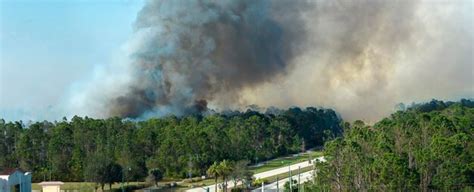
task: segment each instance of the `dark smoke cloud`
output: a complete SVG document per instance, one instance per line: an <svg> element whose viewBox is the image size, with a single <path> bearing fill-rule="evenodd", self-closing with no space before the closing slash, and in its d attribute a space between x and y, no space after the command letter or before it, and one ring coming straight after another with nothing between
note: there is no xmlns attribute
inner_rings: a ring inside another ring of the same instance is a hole
<svg viewBox="0 0 474 192"><path fill-rule="evenodd" d="M72 110L99 117L115 116L143 118L171 113L179 115L197 112L210 108L224 110L228 108L235 109L253 104L264 107L275 106L281 107L298 106L321 106L335 108L347 120L361 119L374 121L389 114L397 103L429 100L433 98L444 99L455 99L474 96L473 5L472 0L359 0L206 0L169 0L165 1L148 1L137 16L134 36L127 44L129 54L122 64L114 64L102 74L103 78L94 79L82 93L74 97L72 102L76 108Z"/></svg>
<svg viewBox="0 0 474 192"><path fill-rule="evenodd" d="M304 24L299 14L302 9L301 3L290 1L261 1L247 0L239 1L229 0L224 1L204 0L200 1L178 0L164 1L148 1L138 15L135 26L137 33L145 33L144 42L138 47L132 55L132 62L134 73L134 79L126 89L125 93L109 100L110 115L129 117L137 117L151 111L158 111L163 107L168 107L172 112L177 114L188 113L193 110L205 109L205 100L213 100L216 94L224 92L237 102L237 92L244 87L253 86L269 80L278 75L284 74L296 52L296 45L305 37Z"/></svg>

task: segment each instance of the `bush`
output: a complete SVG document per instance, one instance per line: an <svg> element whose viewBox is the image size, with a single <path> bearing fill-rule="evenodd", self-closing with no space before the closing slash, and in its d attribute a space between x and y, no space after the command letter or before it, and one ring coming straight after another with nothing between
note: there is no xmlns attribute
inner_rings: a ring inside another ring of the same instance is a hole
<svg viewBox="0 0 474 192"><path fill-rule="evenodd" d="M261 186L263 182L264 183L269 183L268 180L264 179L259 179L261 178L257 179L252 182L252 186L257 187Z"/></svg>
<svg viewBox="0 0 474 192"><path fill-rule="evenodd" d="M242 192L245 190L242 188L233 188L232 187L231 192Z"/></svg>
<svg viewBox="0 0 474 192"><path fill-rule="evenodd" d="M298 187L297 182L296 180L292 180L292 186L291 184L292 190L292 192L298 191ZM289 192L290 190L290 181L287 181L284 185L284 190L285 192Z"/></svg>
<svg viewBox="0 0 474 192"><path fill-rule="evenodd" d="M124 186L124 190L128 192L130 192L145 188L147 186L143 185L131 185L127 186ZM109 190L109 192L120 192L123 190L120 188L115 189Z"/></svg>

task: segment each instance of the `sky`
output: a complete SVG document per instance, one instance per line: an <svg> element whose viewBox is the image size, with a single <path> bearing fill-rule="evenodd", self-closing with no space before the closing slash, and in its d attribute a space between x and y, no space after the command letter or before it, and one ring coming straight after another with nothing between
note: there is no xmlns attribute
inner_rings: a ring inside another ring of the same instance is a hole
<svg viewBox="0 0 474 192"><path fill-rule="evenodd" d="M94 66L104 65L112 61L117 54L121 54L123 43L127 41L133 30L133 23L139 10L143 5L143 1L135 0L101 0L97 1L79 0L0 0L0 117L10 120L32 120L53 119L58 117L62 111L56 109L56 105L61 102L71 85L93 73Z"/></svg>
<svg viewBox="0 0 474 192"><path fill-rule="evenodd" d="M244 110L250 105L255 104L263 108L273 106L282 108L315 106L335 109L346 121L361 120L375 122L395 111L399 103L425 102L435 99L456 101L462 98L474 98L474 0L367 0L355 1L313 0L303 1L269 0L249 1L227 0L152 0L0 0L0 117L8 121L24 121L59 120L63 117L70 118L74 115L102 118L117 116L128 118L146 118L170 114L186 114L199 104L218 110Z"/></svg>

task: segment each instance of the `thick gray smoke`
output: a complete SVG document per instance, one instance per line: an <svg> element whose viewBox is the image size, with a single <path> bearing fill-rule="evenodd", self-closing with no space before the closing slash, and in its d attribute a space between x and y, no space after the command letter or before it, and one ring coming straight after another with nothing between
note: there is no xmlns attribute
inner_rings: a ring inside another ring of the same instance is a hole
<svg viewBox="0 0 474 192"><path fill-rule="evenodd" d="M169 1L148 1L137 17L134 36L127 45L129 56L123 65L113 65L97 80L103 83L91 83L92 87L73 99L76 106L94 111L84 113L96 116L110 116L139 117L167 113L184 114L205 109L208 104L217 109L237 108L251 104L282 107L315 105L336 108L346 119L358 119L375 120L390 113L397 103L428 100L432 98L453 99L474 96L472 33L473 35L473 2L469 0L442 1L382 0L353 1L349 0L259 0L173 0Z"/></svg>
<svg viewBox="0 0 474 192"><path fill-rule="evenodd" d="M131 56L134 76L133 81L126 88L124 94L110 100L111 115L130 117L140 116L147 112L160 110L165 107L177 114L186 113L206 108L208 100L213 100L216 94L224 92L233 99L238 91L244 87L256 85L269 80L275 76L284 73L295 54L294 44L298 44L300 38L304 37L303 23L299 15L293 14L285 16L280 19L272 14L282 14L274 11L279 8L274 6L285 6L286 13L298 13L299 3L245 0L241 1L215 1L165 0L163 1L148 1L145 6L139 13L135 25L137 33L143 33L146 37L144 41Z"/></svg>
<svg viewBox="0 0 474 192"><path fill-rule="evenodd" d="M316 105L333 107L349 120L360 119L375 121L393 112L397 103L423 102L432 99L458 99L463 97L472 98L474 94L473 12L474 2L470 0L455 0L451 1L437 0L414 1L410 0L384 0L350 1L342 0L340 1L312 1L314 10L306 14L305 21L309 35L303 52L292 64L298 67L277 83L266 84L254 89L246 89L243 95L246 102L269 106Z"/></svg>

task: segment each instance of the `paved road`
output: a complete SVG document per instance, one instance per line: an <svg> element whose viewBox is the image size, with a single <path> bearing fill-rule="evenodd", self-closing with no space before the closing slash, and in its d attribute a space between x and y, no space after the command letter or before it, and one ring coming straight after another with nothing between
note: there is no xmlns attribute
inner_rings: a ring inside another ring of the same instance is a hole
<svg viewBox="0 0 474 192"><path fill-rule="evenodd" d="M260 173L254 175L255 178L257 179L261 178L265 178L284 173L289 172L289 169L291 169L293 173L294 170L298 170L298 168L305 168L313 165L308 162L310 161L305 161L303 162L291 165L290 168L287 166L275 169Z"/></svg>
<svg viewBox="0 0 474 192"><path fill-rule="evenodd" d="M286 179L282 179L277 182L272 183L265 185L264 190L266 192L277 192L277 189L279 189L279 191L283 191L284 187L284 184L289 181L289 178L284 178ZM312 179L313 173L313 171L307 171L309 172L301 173L300 176L300 183L303 183ZM298 181L298 176L297 174L292 176L292 179ZM252 191L254 192L261 192L262 190L262 188L261 187L254 190ZM277 186L278 183L278 188Z"/></svg>
<svg viewBox="0 0 474 192"><path fill-rule="evenodd" d="M298 163L290 166L290 168L288 166L275 169L255 174L254 175L255 178L265 178L284 173L288 172L291 168L292 173L295 174L299 167L300 168L304 168L313 165L308 163L310 162L308 161L303 161L305 162ZM205 188L209 188L209 192L214 192L215 186L216 185L211 185L209 186L194 188L187 190L187 192L201 192L205 191ZM234 183L231 181L227 183L229 188L230 188L234 187ZM313 160L324 161L325 161L324 157L319 157L315 159ZM217 184L222 186L222 183ZM236 184L240 186L240 183ZM275 184L275 190L276 188L276 182ZM287 180L285 182L289 180L287 178ZM303 179L300 180L303 181ZM219 190L219 185L218 188Z"/></svg>

